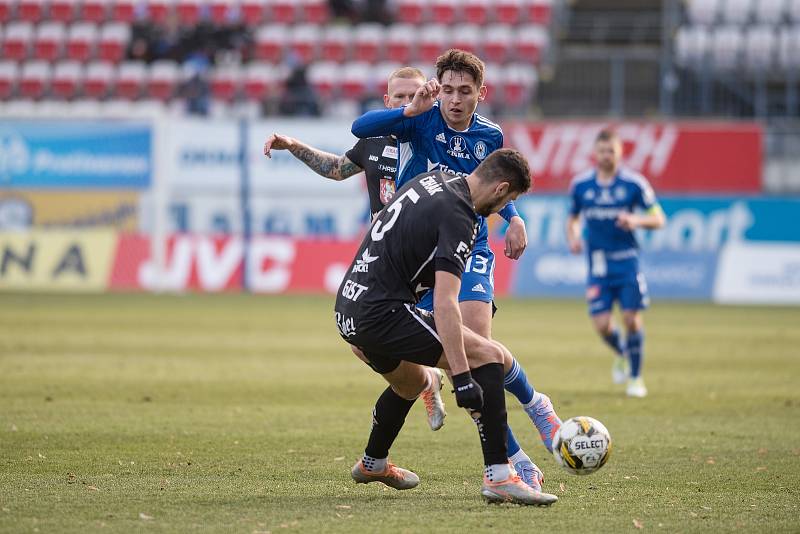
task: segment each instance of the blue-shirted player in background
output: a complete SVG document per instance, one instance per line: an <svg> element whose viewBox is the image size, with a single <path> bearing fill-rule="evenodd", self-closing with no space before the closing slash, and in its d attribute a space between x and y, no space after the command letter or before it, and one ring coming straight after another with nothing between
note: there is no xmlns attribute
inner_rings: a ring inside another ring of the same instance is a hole
<svg viewBox="0 0 800 534"><path fill-rule="evenodd" d="M430 80L418 90L410 104L399 109L370 111L354 122L351 133L361 138L383 135L395 135L398 140L398 189L416 175L435 170L465 176L472 172L489 154L503 146L503 133L499 126L475 112L479 102L485 98L487 90L483 84L484 64L476 55L452 48L438 58L436 63L437 79ZM494 283L494 255L489 247L486 219L480 218L477 238L462 279L459 303L465 326L487 339L491 339L491 329ZM546 447L550 450L553 437L561 423L548 396L534 390L518 362L511 357L505 363L505 388L517 398L536 427ZM499 214L509 223L505 241L505 255L518 260L527 244L525 225L510 202ZM542 473L521 448L509 428L508 454L519 475L536 490L541 488ZM432 310L432 292L428 292L417 305L421 308Z"/></svg>
<svg viewBox="0 0 800 534"><path fill-rule="evenodd" d="M637 228L658 229L665 225L665 217L647 180L637 173L620 168L622 145L620 139L613 131L603 130L597 136L594 149L596 168L574 177L570 189L571 206L567 226L567 235L570 251L579 254L582 250L581 214L585 222L588 265L587 299L594 326L600 335L616 354L612 370L612 381L621 384L627 380L627 396L644 397L648 393L641 374L644 336L642 314L649 302L645 279L639 268L638 245L634 232ZM614 301L619 301L626 330L626 342L622 340L618 329L613 323L611 314Z"/></svg>

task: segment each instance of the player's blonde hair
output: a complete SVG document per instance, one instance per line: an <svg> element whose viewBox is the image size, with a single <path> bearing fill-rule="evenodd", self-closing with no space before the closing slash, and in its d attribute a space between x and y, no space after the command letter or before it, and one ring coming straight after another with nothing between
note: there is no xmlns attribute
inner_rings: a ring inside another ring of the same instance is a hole
<svg viewBox="0 0 800 534"><path fill-rule="evenodd" d="M387 82L391 82L395 78L407 79L411 79L418 78L424 81L426 80L424 73L419 69L415 67L408 66L404 66L397 69L392 72L389 76Z"/></svg>
<svg viewBox="0 0 800 534"><path fill-rule="evenodd" d="M435 65L436 69L437 77L441 83L445 71L450 71L466 73L471 75L479 88L483 85L485 66L482 60L472 53L462 50L453 48L438 57Z"/></svg>

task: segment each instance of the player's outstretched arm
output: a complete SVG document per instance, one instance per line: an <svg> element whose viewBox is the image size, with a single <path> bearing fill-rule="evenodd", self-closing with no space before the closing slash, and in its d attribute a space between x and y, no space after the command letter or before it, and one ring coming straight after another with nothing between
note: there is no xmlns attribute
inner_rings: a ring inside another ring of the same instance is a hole
<svg viewBox="0 0 800 534"><path fill-rule="evenodd" d="M626 212L619 213L616 225L625 230L632 231L638 228L650 229L650 230L662 228L666 224L666 219L662 209L656 204L643 214L637 214Z"/></svg>
<svg viewBox="0 0 800 534"><path fill-rule="evenodd" d="M404 136L406 126L403 119L414 117L432 109L440 90L438 82L433 78L417 90L411 103L405 107L390 109L369 111L354 121L351 131L355 136L361 138L390 135Z"/></svg>
<svg viewBox="0 0 800 534"><path fill-rule="evenodd" d="M320 150L305 144L294 138L278 134L273 134L266 141L264 147L264 154L271 159L271 150L289 150L296 158L304 163L318 174L324 177L339 181L347 178L362 171L360 167L348 159L345 155L339 156Z"/></svg>

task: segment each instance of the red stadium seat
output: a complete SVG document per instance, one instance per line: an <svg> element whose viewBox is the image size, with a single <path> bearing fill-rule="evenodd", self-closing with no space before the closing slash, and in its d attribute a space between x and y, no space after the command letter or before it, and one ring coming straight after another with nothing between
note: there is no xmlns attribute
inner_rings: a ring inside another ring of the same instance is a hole
<svg viewBox="0 0 800 534"><path fill-rule="evenodd" d="M123 23L113 22L104 25L101 29L98 45L98 55L99 59L116 63L122 60L125 54L131 35L131 30L130 26Z"/></svg>
<svg viewBox="0 0 800 534"><path fill-rule="evenodd" d="M39 60L23 64L19 87L19 91L20 95L28 99L38 100L43 96L49 85L51 76L51 68L48 62Z"/></svg>
<svg viewBox="0 0 800 534"><path fill-rule="evenodd" d="M370 75L371 67L369 64L361 62L353 62L345 65L342 75L341 87L342 97L346 99L358 100L366 96L370 87Z"/></svg>
<svg viewBox="0 0 800 534"><path fill-rule="evenodd" d="M522 17L522 0L497 0L494 10L494 18L495 22L504 24L513 25L519 24Z"/></svg>
<svg viewBox="0 0 800 534"><path fill-rule="evenodd" d="M289 38L289 48L292 54L296 55L298 60L304 64L311 63L316 57L320 35L319 27L314 25L306 24L295 25L290 31Z"/></svg>
<svg viewBox="0 0 800 534"><path fill-rule="evenodd" d="M268 20L273 23L284 24L291 24L295 22L296 16L295 2L291 0L268 0L269 12L269 16Z"/></svg>
<svg viewBox="0 0 800 534"><path fill-rule="evenodd" d="M505 24L495 24L488 27L485 33L483 45L483 58L485 61L503 63L507 61L511 56L513 35L510 27Z"/></svg>
<svg viewBox="0 0 800 534"><path fill-rule="evenodd" d="M0 0L0 23L8 22L11 18L16 1L14 0Z"/></svg>
<svg viewBox="0 0 800 534"><path fill-rule="evenodd" d="M477 24L482 25L487 23L489 16L489 6L486 0L466 0L461 7L464 22L471 24Z"/></svg>
<svg viewBox="0 0 800 534"><path fill-rule="evenodd" d="M175 10L180 23L185 26L194 26L199 22L201 9L200 2L199 0L176 0L176 5Z"/></svg>
<svg viewBox="0 0 800 534"><path fill-rule="evenodd" d="M148 0L148 5L147 9L148 15L148 19L155 24L164 24L173 8L173 0Z"/></svg>
<svg viewBox="0 0 800 534"><path fill-rule="evenodd" d="M77 61L68 61L55 64L51 87L51 94L59 99L70 100L76 95L77 91L81 84L83 72L83 68L81 63Z"/></svg>
<svg viewBox="0 0 800 534"><path fill-rule="evenodd" d="M308 78L309 82L315 90L318 97L323 100L328 101L332 99L337 88L337 81L341 76L341 69L340 65L334 62L324 61L316 62L309 66L308 73Z"/></svg>
<svg viewBox="0 0 800 534"><path fill-rule="evenodd" d="M242 76L241 69L237 66L225 66L218 67L212 71L210 85L211 93L214 99L229 102L235 99L238 93Z"/></svg>
<svg viewBox="0 0 800 534"><path fill-rule="evenodd" d="M534 93L538 80L535 68L529 64L522 63L520 64L510 64L505 67L503 78L501 82L503 87L503 99L504 105L514 108L520 108L526 106L530 101Z"/></svg>
<svg viewBox="0 0 800 534"><path fill-rule="evenodd" d="M83 83L83 93L85 97L95 99L102 99L110 92L114 79L114 68L110 62L90 62L86 70Z"/></svg>
<svg viewBox="0 0 800 534"><path fill-rule="evenodd" d="M430 24L422 27L418 35L417 42L418 43L417 60L422 63L431 64L435 62L436 58L445 51L447 45L450 41L449 37L450 33L446 26Z"/></svg>
<svg viewBox="0 0 800 534"><path fill-rule="evenodd" d="M178 64L171 60L159 60L152 63L147 74L147 94L152 99L164 101L169 100L173 95L177 87L178 81Z"/></svg>
<svg viewBox="0 0 800 534"><path fill-rule="evenodd" d="M44 15L45 0L19 0L16 11L16 20L34 23L41 21Z"/></svg>
<svg viewBox="0 0 800 534"><path fill-rule="evenodd" d="M13 95L19 76L19 65L16 61L6 60L0 60L0 99L5 100L9 99Z"/></svg>
<svg viewBox="0 0 800 534"><path fill-rule="evenodd" d="M327 0L300 0L299 2L301 14L300 17L303 22L311 24L323 25L328 21L329 15L327 3Z"/></svg>
<svg viewBox="0 0 800 534"><path fill-rule="evenodd" d="M433 0L430 6L432 23L450 25L456 23L458 10L456 0Z"/></svg>
<svg viewBox="0 0 800 534"><path fill-rule="evenodd" d="M128 61L120 64L117 70L115 84L115 93L116 97L127 100L135 100L140 97L146 78L146 68L145 64L141 62Z"/></svg>
<svg viewBox="0 0 800 534"><path fill-rule="evenodd" d="M517 59L524 62L538 63L541 58L542 53L546 47L548 40L548 35L546 31L543 27L536 25L524 25L517 28L516 34L514 36L513 41L516 52Z"/></svg>
<svg viewBox="0 0 800 534"><path fill-rule="evenodd" d="M136 0L114 0L111 6L111 12L110 19L117 22L132 23L136 20L137 16L136 9Z"/></svg>
<svg viewBox="0 0 800 534"><path fill-rule="evenodd" d="M283 57L285 45L289 38L289 28L283 25L274 24L261 27L257 30L255 54L259 60L277 63L281 61Z"/></svg>
<svg viewBox="0 0 800 534"><path fill-rule="evenodd" d="M383 40L385 33L385 29L382 25L375 23L365 23L357 26L355 32L355 43L353 51L353 60L371 63L375 63L382 57Z"/></svg>
<svg viewBox="0 0 800 534"><path fill-rule="evenodd" d="M52 21L58 21L67 23L72 21L74 19L76 8L76 0L51 0L49 6L48 15L48 19Z"/></svg>
<svg viewBox="0 0 800 534"><path fill-rule="evenodd" d="M34 58L41 59L51 62L60 57L63 44L65 40L66 31L63 23L59 22L46 22L39 25L37 29L34 44Z"/></svg>
<svg viewBox="0 0 800 534"><path fill-rule="evenodd" d="M73 24L69 29L66 41L66 58L73 59L79 61L87 61L92 55L95 44L97 40L97 28L96 24L86 22Z"/></svg>
<svg viewBox="0 0 800 534"><path fill-rule="evenodd" d="M396 4L396 21L402 23L416 25L424 23L426 16L426 3L422 0L398 0Z"/></svg>
<svg viewBox="0 0 800 534"><path fill-rule="evenodd" d="M481 44L484 34L479 26L466 24L459 24L457 28L451 34L451 38L450 43L446 46L480 54L479 48Z"/></svg>
<svg viewBox="0 0 800 534"><path fill-rule="evenodd" d="M386 43L386 52L385 56L390 60L405 64L410 63L414 54L414 45L416 30L413 25L403 24L394 24L389 28Z"/></svg>
<svg viewBox="0 0 800 534"><path fill-rule="evenodd" d="M487 62L485 66L484 79L484 84L487 88L487 93L484 102L488 104L496 102L502 102L502 95L498 93L502 87L505 73L501 64L491 62Z"/></svg>
<svg viewBox="0 0 800 534"><path fill-rule="evenodd" d="M210 20L216 25L224 25L230 22L232 16L235 11L236 6L232 0L211 0L208 4Z"/></svg>
<svg viewBox="0 0 800 534"><path fill-rule="evenodd" d="M108 2L107 0L84 0L81 7L80 20L88 22L101 23L106 21Z"/></svg>
<svg viewBox="0 0 800 534"><path fill-rule="evenodd" d="M525 0L528 2L527 9L527 18L530 23L544 25L549 25L552 17L552 0Z"/></svg>
<svg viewBox="0 0 800 534"><path fill-rule="evenodd" d="M352 31L350 27L339 25L331 25L325 28L321 43L322 53L322 59L326 61L333 61L341 63L348 59L350 50L350 46L352 39Z"/></svg>
<svg viewBox="0 0 800 534"><path fill-rule="evenodd" d="M270 88L270 78L274 68L271 65L263 63L253 62L246 65L244 75L244 81L243 88L245 97L249 100L258 101L262 101L267 95Z"/></svg>
<svg viewBox="0 0 800 534"><path fill-rule="evenodd" d="M263 20L266 3L266 0L242 0L240 6L242 21L249 26L254 26L260 24Z"/></svg>
<svg viewBox="0 0 800 534"><path fill-rule="evenodd" d="M29 45L33 39L34 32L33 27L29 22L11 22L5 28L5 33L3 37L2 58L20 61L26 59L28 55Z"/></svg>

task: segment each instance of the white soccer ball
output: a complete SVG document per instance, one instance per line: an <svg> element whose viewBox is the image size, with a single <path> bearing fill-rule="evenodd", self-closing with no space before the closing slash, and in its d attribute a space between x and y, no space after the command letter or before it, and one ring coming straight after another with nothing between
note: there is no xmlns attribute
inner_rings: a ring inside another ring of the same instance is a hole
<svg viewBox="0 0 800 534"><path fill-rule="evenodd" d="M588 475L600 469L606 462L611 452L611 437L605 426L594 418L583 416L577 416L564 421L553 440L553 446L552 451L557 463L569 473L577 475Z"/></svg>

